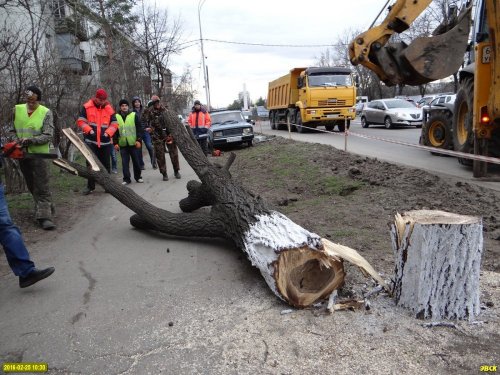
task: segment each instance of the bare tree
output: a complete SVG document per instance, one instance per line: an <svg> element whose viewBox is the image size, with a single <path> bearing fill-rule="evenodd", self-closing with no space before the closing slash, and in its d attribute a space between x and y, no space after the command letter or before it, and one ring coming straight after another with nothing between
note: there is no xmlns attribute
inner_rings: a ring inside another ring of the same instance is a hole
<svg viewBox="0 0 500 375"><path fill-rule="evenodd" d="M144 49L144 53L141 54L148 76L152 83L148 94L156 93L161 96L167 94L167 83L165 80L172 55L178 54L181 50L180 41L182 37L182 30L180 17L175 18L171 17L167 9L159 9L156 4L148 5L142 0L141 4L140 23L143 27L136 33L136 39Z"/></svg>

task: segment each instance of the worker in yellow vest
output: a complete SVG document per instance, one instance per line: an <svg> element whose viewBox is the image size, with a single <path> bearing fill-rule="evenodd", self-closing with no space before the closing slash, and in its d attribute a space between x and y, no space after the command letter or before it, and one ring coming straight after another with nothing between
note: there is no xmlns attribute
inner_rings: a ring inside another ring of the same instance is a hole
<svg viewBox="0 0 500 375"><path fill-rule="evenodd" d="M28 86L25 92L26 104L19 104L15 106L13 123L15 132L19 141L28 153L41 154L49 153L49 144L52 140L54 128L52 112L46 107L40 104L42 94L40 89L35 86ZM19 161L21 170L24 176L27 186L33 197L35 202L35 217L41 227L45 230L50 230L55 228L52 218L54 208L49 187L49 176L48 167L44 158L26 158Z"/></svg>
<svg viewBox="0 0 500 375"><path fill-rule="evenodd" d="M118 123L118 129L113 138L114 147L116 151L120 151L122 162L123 180L122 184L127 185L131 183L130 167L129 166L130 159L132 159L134 178L136 182L140 183L144 182L141 176L141 170L139 156L139 152L142 147L142 127L139 118L134 111L129 111L129 103L126 99L122 99L119 103L120 110L116 115L116 119Z"/></svg>

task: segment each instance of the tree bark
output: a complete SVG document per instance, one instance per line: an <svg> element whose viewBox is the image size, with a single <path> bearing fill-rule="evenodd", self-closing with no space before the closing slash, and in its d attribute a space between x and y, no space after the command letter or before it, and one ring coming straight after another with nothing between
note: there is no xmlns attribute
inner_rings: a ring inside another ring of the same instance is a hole
<svg viewBox="0 0 500 375"><path fill-rule="evenodd" d="M344 278L342 254L345 249L329 242L301 227L280 213L272 210L260 197L248 191L232 179L229 169L235 156L231 155L225 166L210 163L196 141L190 129L182 125L176 115L167 111L166 120L167 129L173 136L183 156L201 180L187 182L188 196L179 202L183 213L174 213L158 208L146 201L132 190L112 179L100 163L71 129L63 129L65 133L91 164L89 169L80 165L59 159L53 163L77 175L93 178L117 199L136 213L129 219L132 225L138 229L158 231L170 235L190 237L210 237L225 238L244 251L254 266L258 267L271 290L279 297L295 307L305 307L326 296L342 285ZM211 212L192 212L204 206L211 206ZM367 271L384 284L373 269Z"/></svg>
<svg viewBox="0 0 500 375"><path fill-rule="evenodd" d="M396 215L395 223L391 224L391 235L395 258L394 294L397 304L412 310L417 318L452 319L472 319L479 314L479 277L481 257L483 248L482 225L481 218L454 214L441 211L419 210Z"/></svg>

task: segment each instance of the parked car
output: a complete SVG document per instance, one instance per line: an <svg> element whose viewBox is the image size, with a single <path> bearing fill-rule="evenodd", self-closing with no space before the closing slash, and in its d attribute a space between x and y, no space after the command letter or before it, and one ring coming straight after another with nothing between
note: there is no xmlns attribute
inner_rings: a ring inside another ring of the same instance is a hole
<svg viewBox="0 0 500 375"><path fill-rule="evenodd" d="M415 100L407 96L395 96L394 99L400 99L405 100L411 103L415 106L416 106L416 104Z"/></svg>
<svg viewBox="0 0 500 375"><path fill-rule="evenodd" d="M360 116L367 103L365 102L358 102L355 106L355 111L357 116Z"/></svg>
<svg viewBox="0 0 500 375"><path fill-rule="evenodd" d="M415 126L419 128L422 126L422 111L413 104L403 99L382 99L369 102L363 110L361 116L361 124L363 128L367 128L371 124L383 124L388 129L390 129L397 125L404 126Z"/></svg>
<svg viewBox="0 0 500 375"><path fill-rule="evenodd" d="M257 116L263 118L268 118L269 116L269 111L263 106L257 106Z"/></svg>
<svg viewBox="0 0 500 375"><path fill-rule="evenodd" d="M420 99L416 102L417 107L421 108L422 107L429 104L437 95L428 95L430 96L425 96Z"/></svg>
<svg viewBox="0 0 500 375"><path fill-rule="evenodd" d="M243 110L242 113L245 120L247 122L253 125L255 125L255 121L252 118L252 112L250 111Z"/></svg>
<svg viewBox="0 0 500 375"><path fill-rule="evenodd" d="M368 97L369 96L357 96L356 99L355 109L356 115L360 115L363 109L365 104L369 102Z"/></svg>
<svg viewBox="0 0 500 375"><path fill-rule="evenodd" d="M447 95L441 95L433 99L429 104L429 106L433 106L446 107L453 111L456 97L456 94L451 94Z"/></svg>
<svg viewBox="0 0 500 375"><path fill-rule="evenodd" d="M210 151L219 146L246 144L249 146L253 145L254 134L252 125L246 121L241 111L236 110L228 111L212 112L210 114L212 122L208 132L208 145Z"/></svg>

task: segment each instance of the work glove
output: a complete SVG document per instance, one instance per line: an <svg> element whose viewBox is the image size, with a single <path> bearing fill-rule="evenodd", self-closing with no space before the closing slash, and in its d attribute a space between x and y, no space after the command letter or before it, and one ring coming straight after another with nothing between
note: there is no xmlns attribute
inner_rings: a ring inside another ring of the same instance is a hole
<svg viewBox="0 0 500 375"><path fill-rule="evenodd" d="M89 135L90 133L90 135L94 134L94 132L91 127L92 126L86 125L84 127L83 125L82 131L85 135Z"/></svg>
<svg viewBox="0 0 500 375"><path fill-rule="evenodd" d="M115 150L118 151L120 150L120 146L117 144L115 144L114 147Z"/></svg>
<svg viewBox="0 0 500 375"><path fill-rule="evenodd" d="M136 149L140 149L142 147L142 143L140 141L136 141L135 143L135 147Z"/></svg>

